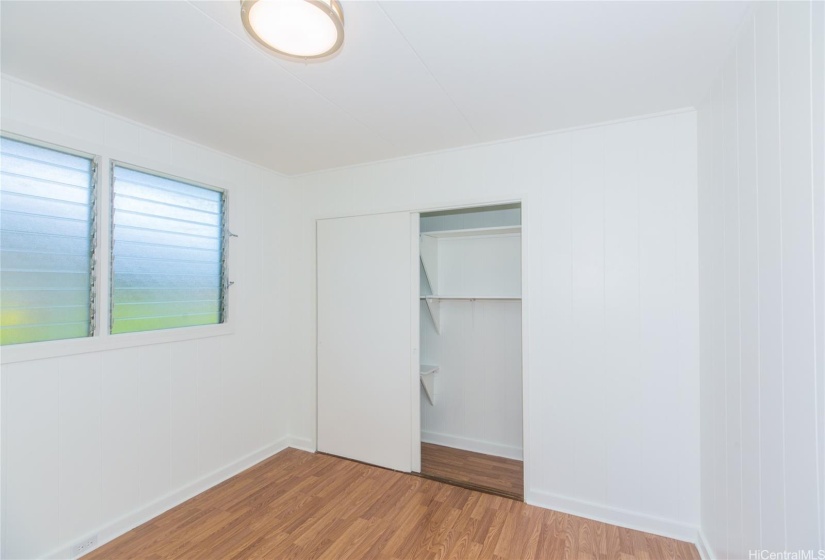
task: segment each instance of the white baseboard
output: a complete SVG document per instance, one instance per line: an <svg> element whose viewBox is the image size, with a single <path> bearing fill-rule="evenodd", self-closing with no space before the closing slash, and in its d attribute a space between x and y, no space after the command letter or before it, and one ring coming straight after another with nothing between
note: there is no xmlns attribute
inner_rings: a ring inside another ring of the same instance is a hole
<svg viewBox="0 0 825 560"><path fill-rule="evenodd" d="M526 503L537 506L626 528L649 533L691 543L697 543L698 527L689 524L636 512L601 505L539 491L528 491L525 497Z"/></svg>
<svg viewBox="0 0 825 560"><path fill-rule="evenodd" d="M523 452L521 448L509 446L478 440L430 432L425 432L421 431L421 442L445 446L495 456L518 460L523 460Z"/></svg>
<svg viewBox="0 0 825 560"><path fill-rule="evenodd" d="M713 550L705 536L704 532L699 528L695 545L696 544L697 549L702 560L712 560L717 557L713 554Z"/></svg>
<svg viewBox="0 0 825 560"><path fill-rule="evenodd" d="M287 436L222 468L139 509L97 529L97 548L151 519L289 447L315 453L315 444L311 439ZM525 503L598 521L696 544L702 560L712 560L714 555L702 531L695 526L657 517L573 499L539 491L526 492ZM423 433L421 441L521 460L521 449L431 433ZM51 559L61 559L72 558L71 551L72 544L66 544L44 556Z"/></svg>
<svg viewBox="0 0 825 560"><path fill-rule="evenodd" d="M97 529L97 544L91 549L84 551L85 554L191 498L228 479L290 446L290 438L286 437L274 443L258 450L218 470L143 507L105 525ZM73 544L66 544L44 556L51 559L65 559L73 557L71 551ZM85 535L79 535L74 541L82 540Z"/></svg>
<svg viewBox="0 0 825 560"><path fill-rule="evenodd" d="M313 453L316 452L316 444L312 439L292 436L288 436L286 439L287 443L287 446L296 449L311 452Z"/></svg>

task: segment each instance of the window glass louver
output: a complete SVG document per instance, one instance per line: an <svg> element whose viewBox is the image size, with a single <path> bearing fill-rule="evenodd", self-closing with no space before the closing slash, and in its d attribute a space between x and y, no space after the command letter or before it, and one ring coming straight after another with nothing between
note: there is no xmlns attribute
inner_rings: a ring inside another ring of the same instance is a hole
<svg viewBox="0 0 825 560"><path fill-rule="evenodd" d="M94 332L95 169L94 159L3 137L0 141L0 341L3 345L91 336Z"/></svg>
<svg viewBox="0 0 825 560"><path fill-rule="evenodd" d="M122 333L221 323L224 319L224 196L223 192L152 174L119 165L112 165L112 248L111 333Z"/></svg>

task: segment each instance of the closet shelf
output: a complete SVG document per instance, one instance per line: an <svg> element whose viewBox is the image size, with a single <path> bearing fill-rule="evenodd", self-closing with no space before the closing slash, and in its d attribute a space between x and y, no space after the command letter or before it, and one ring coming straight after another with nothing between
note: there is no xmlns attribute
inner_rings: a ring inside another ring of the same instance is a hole
<svg viewBox="0 0 825 560"><path fill-rule="evenodd" d="M492 227L435 231L421 232L421 236L425 236L438 238L457 237L485 236L498 235L509 235L521 233L521 226L500 226L498 227Z"/></svg>
<svg viewBox="0 0 825 560"><path fill-rule="evenodd" d="M426 300L503 300L522 300L521 296L481 296L459 295L422 295L419 299Z"/></svg>
<svg viewBox="0 0 825 560"><path fill-rule="evenodd" d="M443 300L460 301L468 301L472 302L479 301L520 301L523 299L519 296L480 296L422 295L419 300L424 301L437 334L441 335L440 326L440 305Z"/></svg>
<svg viewBox="0 0 825 560"><path fill-rule="evenodd" d="M440 366L434 365L420 364L420 374L423 376L439 372Z"/></svg>
<svg viewBox="0 0 825 560"><path fill-rule="evenodd" d="M428 399L431 405L434 405L435 395L434 379L436 375L433 375L439 371L439 366L432 365L420 364L420 375L421 383L424 389Z"/></svg>

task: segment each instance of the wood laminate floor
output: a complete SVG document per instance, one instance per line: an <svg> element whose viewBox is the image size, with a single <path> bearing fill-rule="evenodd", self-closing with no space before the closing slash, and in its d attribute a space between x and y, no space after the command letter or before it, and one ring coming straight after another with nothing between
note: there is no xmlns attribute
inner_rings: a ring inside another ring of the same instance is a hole
<svg viewBox="0 0 825 560"><path fill-rule="evenodd" d="M699 560L694 545L530 506L523 503L335 457L288 449L199 495L110 542L86 556L86 560L143 558L156 560L178 558L206 559L363 558L412 559L526 559L530 558L584 560L592 559Z"/></svg>
<svg viewBox="0 0 825 560"><path fill-rule="evenodd" d="M487 489L507 495L518 500L523 500L523 463L520 461L432 444L421 443L421 474L478 489Z"/></svg>

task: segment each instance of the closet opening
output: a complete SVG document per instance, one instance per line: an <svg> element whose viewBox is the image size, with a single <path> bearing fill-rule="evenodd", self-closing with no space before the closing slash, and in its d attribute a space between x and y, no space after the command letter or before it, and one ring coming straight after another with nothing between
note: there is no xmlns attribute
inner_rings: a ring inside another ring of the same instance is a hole
<svg viewBox="0 0 825 560"><path fill-rule="evenodd" d="M524 500L523 454L521 205L508 204L421 213L419 220L420 308L419 314L421 475L454 484Z"/></svg>

